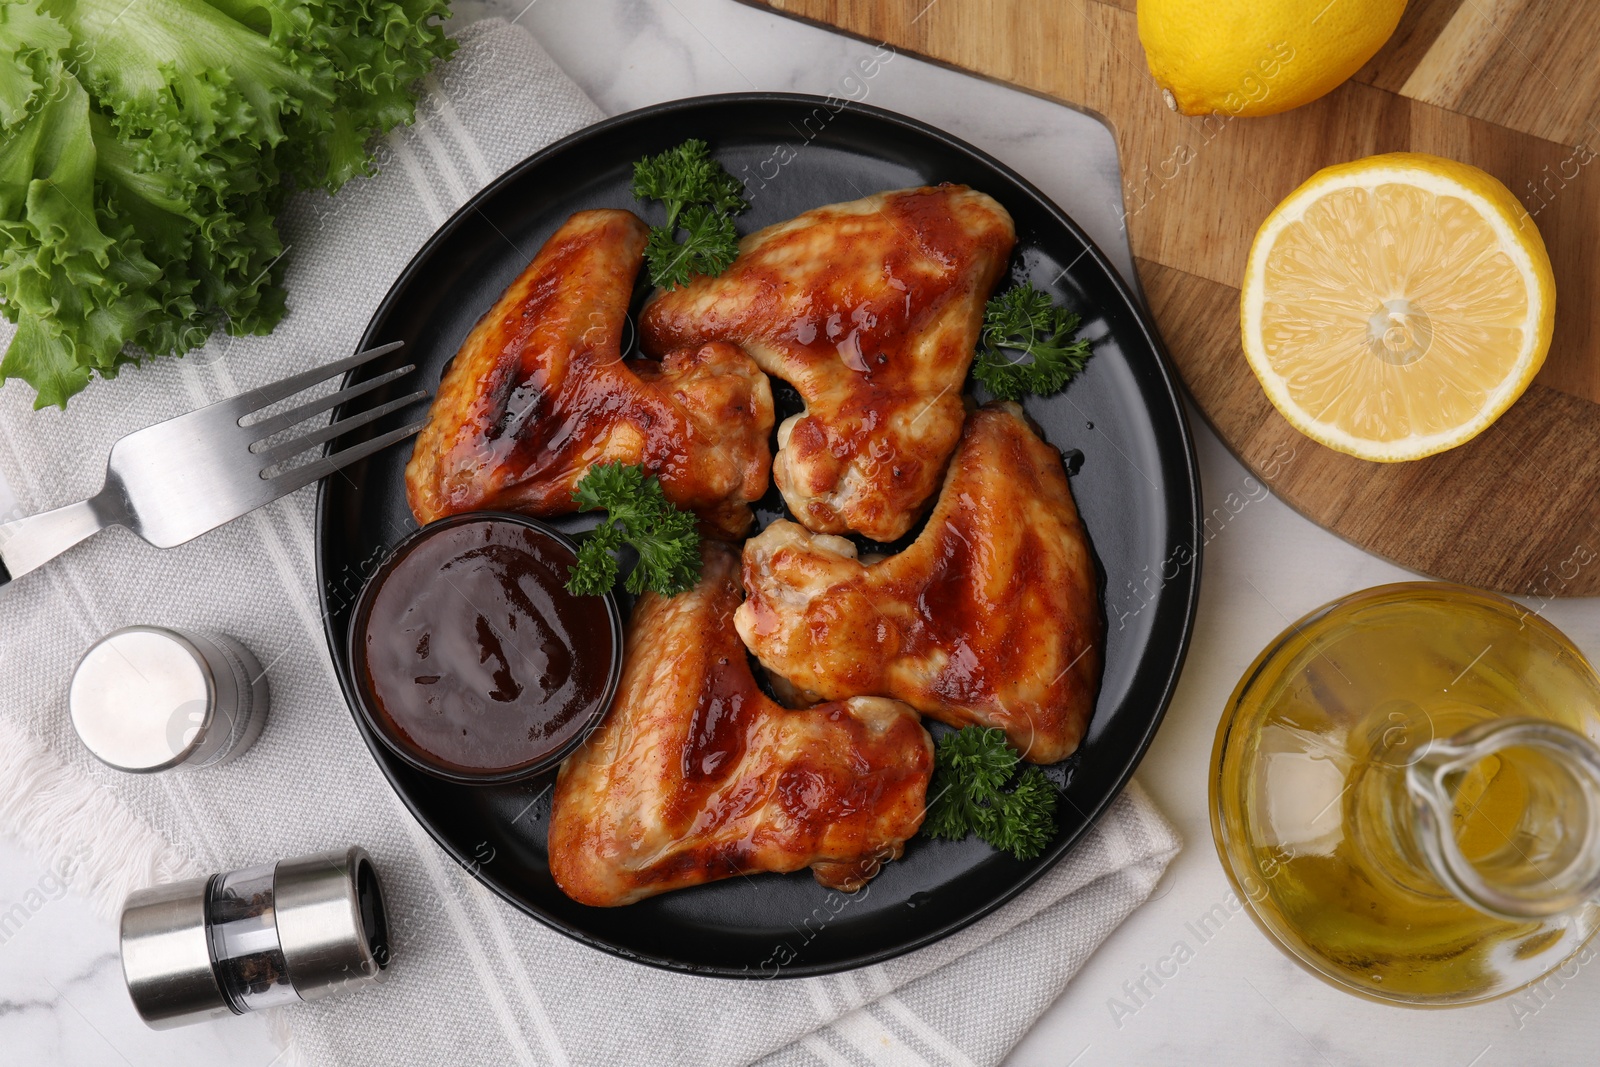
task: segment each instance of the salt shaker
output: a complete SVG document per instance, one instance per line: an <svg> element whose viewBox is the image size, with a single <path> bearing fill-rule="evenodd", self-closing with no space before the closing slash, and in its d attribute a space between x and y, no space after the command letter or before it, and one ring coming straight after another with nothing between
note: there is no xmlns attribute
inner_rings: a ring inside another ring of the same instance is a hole
<svg viewBox="0 0 1600 1067"><path fill-rule="evenodd" d="M226 763L249 747L260 734L268 708L268 687L260 664L245 646L226 636L151 626L134 626L115 631L97 642L80 661L70 685L69 704L73 726L88 750L105 764L126 772L147 773L175 767L200 768Z"/></svg>

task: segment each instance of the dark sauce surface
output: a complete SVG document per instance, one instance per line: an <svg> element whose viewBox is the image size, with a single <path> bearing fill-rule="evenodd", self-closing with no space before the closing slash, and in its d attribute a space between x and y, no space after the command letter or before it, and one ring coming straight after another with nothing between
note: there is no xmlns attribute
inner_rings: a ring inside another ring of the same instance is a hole
<svg viewBox="0 0 1600 1067"><path fill-rule="evenodd" d="M606 694L614 650L611 623L603 598L573 596L563 588L574 554L556 539L516 522L487 518L443 527L417 540L381 572L361 643L362 669L377 712L393 736L413 749L424 761L468 774L514 771L550 758L591 725Z"/></svg>

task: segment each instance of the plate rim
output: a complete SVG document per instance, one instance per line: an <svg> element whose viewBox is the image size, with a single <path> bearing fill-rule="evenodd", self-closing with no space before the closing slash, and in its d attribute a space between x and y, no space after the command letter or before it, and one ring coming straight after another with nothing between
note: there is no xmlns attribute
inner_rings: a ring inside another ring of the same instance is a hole
<svg viewBox="0 0 1600 1067"><path fill-rule="evenodd" d="M734 979L804 978L839 973L881 963L933 945L998 911L1052 870L1091 831L1125 789L1144 758L1172 702L1193 640L1205 548L1200 533L1204 507L1197 453L1175 366L1144 299L1075 220L1024 176L989 153L929 123L874 105L845 101L836 111L851 111L894 125L980 162L1008 179L1085 247L1081 257L1091 258L1109 279L1153 353L1160 386L1171 405L1184 461L1180 485L1190 500L1188 515L1174 515L1173 527L1186 518L1190 564L1181 587L1184 603L1175 657L1160 684L1160 696L1130 757L1102 798L1085 813L1081 826L1054 841L1039 863L975 909L899 944L831 962L785 964L773 974L761 969L691 963L641 952L593 936L542 913L491 875L479 860L470 856L416 808L355 709L350 666L339 659L345 635L336 633L325 570L330 478L318 482L314 516L314 561L324 635L347 709L381 773L407 811L443 851L501 899L553 931L611 956L675 973ZM659 102L612 116L581 128L524 157L483 186L441 223L400 271L363 329L356 351L371 347L373 332L434 253L487 200L550 157L623 124L719 104L827 105L837 99L808 93L751 91L700 95ZM324 445L329 455L345 443L339 438ZM350 385L358 368L346 373L340 388ZM347 413L343 404L333 415L335 421Z"/></svg>

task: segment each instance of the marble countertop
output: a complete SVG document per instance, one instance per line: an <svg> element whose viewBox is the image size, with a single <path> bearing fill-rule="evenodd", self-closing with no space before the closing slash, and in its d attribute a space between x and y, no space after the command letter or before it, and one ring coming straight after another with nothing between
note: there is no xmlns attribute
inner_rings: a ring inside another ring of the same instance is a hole
<svg viewBox="0 0 1600 1067"><path fill-rule="evenodd" d="M1585 1062L1594 1057L1591 1012L1600 998L1600 977L1589 967L1530 994L1469 1009L1424 1012L1382 1006L1339 993L1299 969L1268 943L1232 897L1210 841L1205 777L1217 718L1235 682L1258 651L1292 620L1332 598L1367 586L1415 577L1336 538L1293 513L1249 476L1192 411L1208 515L1202 591L1194 641L1175 700L1137 776L1187 842L1150 901L1110 937L1006 1062L1014 1067L1088 1067L1123 1064L1360 1065L1412 1062L1459 1067ZM608 114L697 93L759 89L831 92L919 115L993 152L1057 198L1126 270L1131 268L1119 230L1117 176L1095 162L1109 136L1094 120L1050 103L897 56L870 80L861 79L855 62L875 48L722 0L459 0L460 17L500 16L526 25ZM266 1067L279 1057L266 1020L251 1016L157 1034L137 1020L122 986L113 924L97 918L60 878L7 841L0 843L0 1062L32 1065L130 1063L182 1067L226 1061L240 1067ZM1600 605L1590 600L1534 605L1592 656L1600 656Z"/></svg>

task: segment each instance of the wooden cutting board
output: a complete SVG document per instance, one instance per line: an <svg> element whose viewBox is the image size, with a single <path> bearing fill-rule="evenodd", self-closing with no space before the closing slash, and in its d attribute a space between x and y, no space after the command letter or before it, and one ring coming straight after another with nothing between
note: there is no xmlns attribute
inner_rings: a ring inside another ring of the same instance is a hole
<svg viewBox="0 0 1600 1067"><path fill-rule="evenodd" d="M1127 228L1147 295L1179 371L1208 421L1237 456L1278 495L1312 520L1374 553L1426 574L1538 598L1600 594L1600 249L1600 64L1600 4L1593 0L1412 0L1394 38L1351 82L1311 105L1270 118L1185 118L1167 108L1146 67L1130 0L771 0L771 7L1053 96L1106 117L1121 151ZM1248 369L1239 343L1238 288L1252 236L1274 205L1321 166L1397 149L1427 152L1476 164L1503 180L1533 214L1553 258L1558 290L1557 328L1547 362L1530 390L1496 425L1465 446L1423 461L1377 465L1332 452L1299 435L1271 407Z"/></svg>

